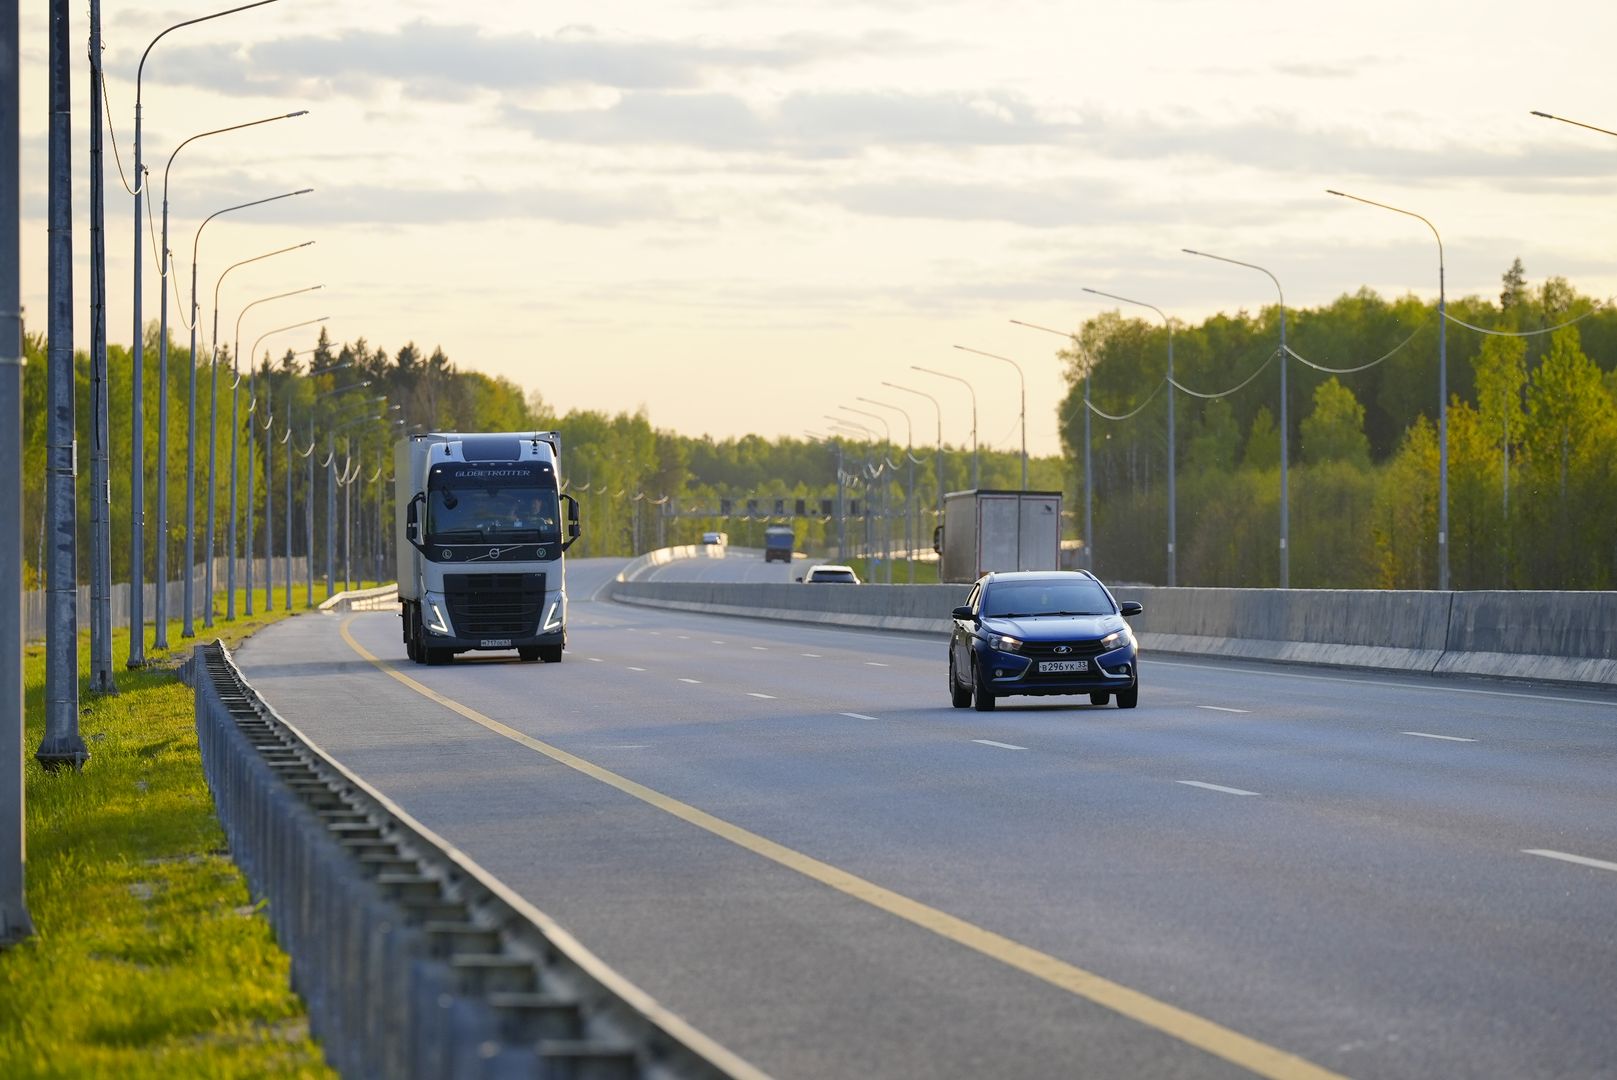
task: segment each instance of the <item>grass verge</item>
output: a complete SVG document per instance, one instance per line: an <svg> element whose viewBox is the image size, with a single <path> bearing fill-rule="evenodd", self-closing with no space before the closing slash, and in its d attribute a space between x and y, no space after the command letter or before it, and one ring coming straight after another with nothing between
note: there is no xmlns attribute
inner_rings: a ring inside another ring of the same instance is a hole
<svg viewBox="0 0 1617 1080"><path fill-rule="evenodd" d="M870 583L887 583L887 564L880 559L850 558L845 563L853 568L862 581ZM913 560L914 584L937 584L939 580L937 561ZM910 584L911 560L895 558L892 567L892 583L897 584ZM879 578L871 575L879 573Z"/></svg>
<svg viewBox="0 0 1617 1080"><path fill-rule="evenodd" d="M304 1005L289 987L289 964L229 854L202 771L196 737L192 693L173 672L195 641L180 639L178 620L168 624L169 651L147 650L148 667L127 671L128 631L113 633L116 696L88 692L89 633L80 637L80 733L91 755L82 772L46 772L30 756L43 737L44 647L29 645L25 655L27 899L37 935L0 954L0 1076L237 1077L333 1076L308 1032ZM197 631L199 641L218 637L233 647L256 630L289 614L261 611ZM292 612L302 615L306 593L295 586Z"/></svg>

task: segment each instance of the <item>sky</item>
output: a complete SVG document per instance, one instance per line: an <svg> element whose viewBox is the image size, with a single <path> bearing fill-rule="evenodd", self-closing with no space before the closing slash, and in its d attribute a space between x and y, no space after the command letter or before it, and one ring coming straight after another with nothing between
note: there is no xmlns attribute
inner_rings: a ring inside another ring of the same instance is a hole
<svg viewBox="0 0 1617 1080"><path fill-rule="evenodd" d="M157 230L168 192L171 336L184 346L194 258L203 337L275 354L312 348L319 316L335 340L442 348L458 367L509 378L558 410L646 411L656 426L694 436L824 434L848 405L887 417L896 441L970 443L972 402L965 385L911 368L915 364L962 377L975 394L981 446L1020 447L1019 377L1010 364L954 349L957 344L1010 358L1025 371L1029 452L1058 453L1057 406L1065 391L1057 337L1013 325L1012 318L1065 330L1112 305L1081 291L1085 286L1141 300L1184 322L1276 302L1264 275L1184 254L1188 247L1267 267L1293 307L1317 305L1366 285L1386 295L1437 294L1437 243L1420 221L1326 195L1332 187L1420 213L1441 231L1449 295L1497 295L1501 273L1520 256L1532 283L1557 274L1596 297L1617 295L1617 138L1529 115L1536 109L1617 131L1609 61L1617 10L1610 2L1361 3L822 0L815 3L618 0L571 3L282 0L171 32L150 49L141 79L142 153ZM105 166L109 338L125 345L133 338L133 143L137 69L150 41L167 27L220 9L200 3L107 3L101 12L111 124ZM30 330L43 331L47 292L48 5L30 2L22 8L23 305ZM75 343L89 345L89 95L87 6L72 4ZM160 319L156 238L143 244L142 321ZM307 187L313 192L223 214L197 229L215 211ZM195 135L300 110L310 114L194 139ZM258 305L258 299L319 284L319 290ZM313 245L241 266L236 263L308 241Z"/></svg>

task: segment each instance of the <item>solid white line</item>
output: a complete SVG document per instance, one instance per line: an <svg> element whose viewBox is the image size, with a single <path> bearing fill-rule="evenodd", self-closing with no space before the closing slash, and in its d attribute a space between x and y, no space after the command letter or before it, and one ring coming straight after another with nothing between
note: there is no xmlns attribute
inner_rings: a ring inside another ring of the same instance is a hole
<svg viewBox="0 0 1617 1080"><path fill-rule="evenodd" d="M700 680L689 678L680 678L679 681L689 684L700 684Z"/></svg>
<svg viewBox="0 0 1617 1080"><path fill-rule="evenodd" d="M1027 750L1027 747L984 739L974 739L973 742L978 744L1010 750Z"/></svg>
<svg viewBox="0 0 1617 1080"><path fill-rule="evenodd" d="M1474 739L1442 735L1412 731L1405 731L1400 734L1430 739L1466 743L1473 743L1478 741Z"/></svg>
<svg viewBox="0 0 1617 1080"><path fill-rule="evenodd" d="M1617 862L1611 862L1545 849L1523 849L1523 853L1549 858L1608 871L1617 872Z"/></svg>
<svg viewBox="0 0 1617 1080"><path fill-rule="evenodd" d="M1238 796L1256 796L1260 793L1251 791L1196 781L1184 780L1174 781L1180 784Z"/></svg>
<svg viewBox="0 0 1617 1080"><path fill-rule="evenodd" d="M1249 710L1207 705L1198 705L1196 708L1207 710L1238 714L1249 714Z"/></svg>
<svg viewBox="0 0 1617 1080"><path fill-rule="evenodd" d="M628 670L639 672L643 672L648 670L642 667L628 666Z"/></svg>
<svg viewBox="0 0 1617 1080"><path fill-rule="evenodd" d="M774 695L752 692L748 692L747 695L756 698L768 700L774 700L776 699Z"/></svg>
<svg viewBox="0 0 1617 1080"><path fill-rule="evenodd" d="M861 720L872 721L878 720L877 717L851 712L843 712L838 715Z"/></svg>

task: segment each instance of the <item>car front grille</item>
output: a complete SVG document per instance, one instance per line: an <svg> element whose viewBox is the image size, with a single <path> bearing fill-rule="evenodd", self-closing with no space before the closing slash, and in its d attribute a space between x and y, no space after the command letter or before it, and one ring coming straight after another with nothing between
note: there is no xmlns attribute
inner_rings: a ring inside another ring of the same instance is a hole
<svg viewBox="0 0 1617 1080"><path fill-rule="evenodd" d="M1019 653L1024 656L1034 659L1081 659L1090 658L1100 655L1103 651L1098 640L1086 640L1084 641L1049 642L1025 642ZM1067 652L1057 652L1064 647Z"/></svg>
<svg viewBox="0 0 1617 1080"><path fill-rule="evenodd" d="M526 574L449 574L444 576L444 592L454 630L458 635L466 637L527 637L535 634L545 594L545 575L541 573Z"/></svg>

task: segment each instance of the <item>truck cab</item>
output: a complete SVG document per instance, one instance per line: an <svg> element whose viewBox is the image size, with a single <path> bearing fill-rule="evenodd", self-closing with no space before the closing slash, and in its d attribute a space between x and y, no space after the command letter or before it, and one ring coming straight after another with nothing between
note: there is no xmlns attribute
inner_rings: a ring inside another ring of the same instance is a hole
<svg viewBox="0 0 1617 1080"><path fill-rule="evenodd" d="M458 653L477 650L514 650L526 661L560 662L567 641L564 553L579 534L577 501L559 490L559 435L552 433L423 433L401 440L395 451L401 615L407 656L419 663L447 663Z"/></svg>

